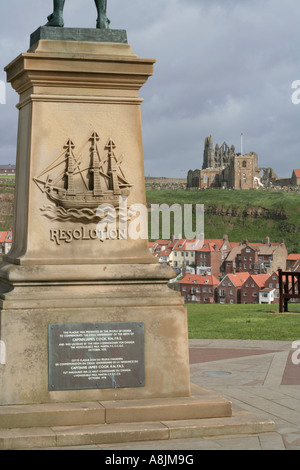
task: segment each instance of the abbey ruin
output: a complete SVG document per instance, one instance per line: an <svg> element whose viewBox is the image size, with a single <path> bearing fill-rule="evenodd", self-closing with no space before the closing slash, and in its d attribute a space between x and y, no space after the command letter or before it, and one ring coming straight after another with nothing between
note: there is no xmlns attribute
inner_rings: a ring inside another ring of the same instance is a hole
<svg viewBox="0 0 300 470"><path fill-rule="evenodd" d="M258 156L254 152L244 155L235 152L235 146L229 147L225 141L220 147L217 143L214 149L212 136L208 136L205 140L202 169L189 170L187 177L187 189L221 188L228 189L255 189L259 187L268 186L275 183L278 179L272 168L258 168Z"/></svg>

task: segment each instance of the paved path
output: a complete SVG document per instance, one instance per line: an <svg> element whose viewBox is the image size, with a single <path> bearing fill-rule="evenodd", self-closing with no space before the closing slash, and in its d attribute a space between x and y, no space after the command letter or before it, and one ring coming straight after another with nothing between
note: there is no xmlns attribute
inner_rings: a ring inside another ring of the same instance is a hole
<svg viewBox="0 0 300 470"><path fill-rule="evenodd" d="M207 439L206 438L133 443L127 444L90 446L79 449L96 450L167 450L295 450L300 450L300 365L293 365L291 354L296 354L300 357L290 342L268 341L214 340L190 340L190 360L191 382L209 390L215 391L220 395L231 400L234 408L241 408L274 421L276 425L276 431L259 435L239 436L224 436Z"/></svg>

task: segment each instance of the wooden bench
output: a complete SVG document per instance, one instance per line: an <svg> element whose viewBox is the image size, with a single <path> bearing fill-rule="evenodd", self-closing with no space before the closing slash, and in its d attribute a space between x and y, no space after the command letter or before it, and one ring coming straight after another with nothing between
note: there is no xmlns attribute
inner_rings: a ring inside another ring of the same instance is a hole
<svg viewBox="0 0 300 470"><path fill-rule="evenodd" d="M299 290L300 282L300 272L283 271L279 268L279 291L280 295L279 308L279 313L288 312L288 306L289 300L294 299L300 299L300 294Z"/></svg>

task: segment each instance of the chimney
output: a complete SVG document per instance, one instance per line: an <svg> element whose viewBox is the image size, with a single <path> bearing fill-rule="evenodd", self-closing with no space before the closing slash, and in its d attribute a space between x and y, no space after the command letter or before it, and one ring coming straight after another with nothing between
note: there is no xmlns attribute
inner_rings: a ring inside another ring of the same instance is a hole
<svg viewBox="0 0 300 470"><path fill-rule="evenodd" d="M267 236L265 239L265 245L270 246L270 238Z"/></svg>

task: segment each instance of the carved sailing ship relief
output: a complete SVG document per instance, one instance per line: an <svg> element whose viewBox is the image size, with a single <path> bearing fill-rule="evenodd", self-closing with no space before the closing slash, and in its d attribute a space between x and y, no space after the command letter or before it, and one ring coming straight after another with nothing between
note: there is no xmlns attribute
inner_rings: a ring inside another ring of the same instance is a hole
<svg viewBox="0 0 300 470"><path fill-rule="evenodd" d="M70 138L64 147L64 152L49 166L40 173L34 180L42 192L46 194L49 200L54 204L45 206L41 208L44 215L53 220L84 219L91 221L96 217L96 210L100 204L109 204L118 208L120 197L129 195L132 185L127 180L121 166L124 156L117 158L115 153L116 145L112 138L109 138L104 148L104 157L99 150L99 135L94 131L88 141L88 150L84 147L77 157L75 153L75 145Z"/></svg>

